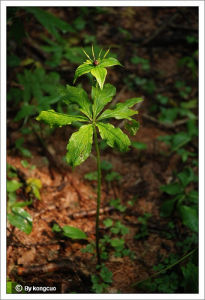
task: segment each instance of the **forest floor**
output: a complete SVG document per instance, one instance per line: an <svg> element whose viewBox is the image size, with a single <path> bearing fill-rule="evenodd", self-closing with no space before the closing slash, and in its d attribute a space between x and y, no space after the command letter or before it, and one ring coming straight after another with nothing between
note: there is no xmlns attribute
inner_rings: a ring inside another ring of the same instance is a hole
<svg viewBox="0 0 205 300"><path fill-rule="evenodd" d="M53 130L53 134L45 139L46 151L42 146L36 135L24 136L26 148L32 153L32 158L27 159L30 165L37 166L32 170L22 165L22 157L14 148L14 141L21 136L19 129L20 123L13 123L12 114L8 118L8 140L7 163L15 167L24 179L31 177L40 179L42 183L41 200L34 199L32 204L25 208L33 218L33 231L28 235L8 223L7 260L8 277L19 283L40 286L59 286L61 293L91 293L91 285L90 274L95 272L96 258L92 255L81 251L88 242L95 241L95 217L97 181L90 181L85 179L84 175L96 170L95 152L80 166L73 170L62 161L68 140L74 128L61 128ZM147 292L141 290L136 283L149 277L155 272L152 267L159 264L169 255L176 252L176 241L182 241L187 233L187 229L183 226L177 217L165 218L160 217L160 207L164 199L160 186L172 182L174 170L179 169L181 158L175 152L169 153L168 147L157 138L178 132L178 126L170 128L147 117L152 96L145 95L142 103L138 108L139 112L140 128L136 136L131 140L148 145L146 149L138 150L133 147L128 153L122 154L114 150L104 149L100 157L112 164L112 170L119 173L121 179L110 182L105 181L106 172L103 170L102 187L102 195L100 219L100 230L101 238L108 230L102 221L109 218L115 221L119 221L129 229L129 233L124 236L126 246L134 254L133 258L127 257L115 257L113 249L109 250L110 255L105 264L113 274L113 282L108 289L108 293L136 293ZM139 47L138 55L150 59L152 66L152 75L158 83L159 90L169 86L177 75L179 78L177 62L182 55L181 44L177 41L181 36L179 31L175 34L174 45L168 45L169 33L173 34L172 29L168 24L161 32L156 31L164 25L167 17L171 18L175 13L175 8L169 8L153 11L148 8L140 8L133 13L129 8L120 10L118 22L124 28L132 33L134 39L145 37L144 47ZM84 231L88 237L88 241L78 241L59 236L51 230L54 224L61 226L68 225L76 227ZM118 83L117 89L121 102L136 95L136 91L130 90L122 83L118 81L119 72L110 68L108 79L112 79L112 84ZM101 25L96 33L97 39L101 45L106 40L107 45L117 43L117 37L113 38L112 27ZM133 72L133 67L129 60L130 56L129 43L121 49L120 54L125 66L127 74ZM112 19L116 14L114 8L109 15L98 15L95 20L97 24L110 23ZM146 224L146 229L148 233L144 238L136 239L135 236L141 232L141 220L146 214L150 214ZM177 239L168 238L169 230L168 224L170 220L176 224L176 233ZM122 205L126 207L125 211L121 212L109 204L112 199L120 199ZM17 194L17 201L26 200L26 195L23 189ZM164 38L165 47L160 46L160 37ZM176 91L169 90L170 96L174 98ZM45 126L41 124L42 132ZM67 14L62 12L62 17Z"/></svg>

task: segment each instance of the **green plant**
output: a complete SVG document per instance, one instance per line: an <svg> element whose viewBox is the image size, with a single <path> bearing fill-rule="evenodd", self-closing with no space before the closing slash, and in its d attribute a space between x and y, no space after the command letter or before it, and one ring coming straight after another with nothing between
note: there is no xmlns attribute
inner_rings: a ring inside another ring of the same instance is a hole
<svg viewBox="0 0 205 300"><path fill-rule="evenodd" d="M116 180L117 181L118 181L122 178L118 172L112 171L112 164L106 161L102 160L101 163L101 170L104 176L106 181L109 183ZM84 177L86 179L92 181L96 181L97 179L97 171L93 171L95 172L90 172L85 174Z"/></svg>
<svg viewBox="0 0 205 300"><path fill-rule="evenodd" d="M152 215L149 213L144 213L144 215L138 218L139 223L141 224L139 232L135 235L135 239L139 239L146 238L149 234L148 227L147 223L149 219Z"/></svg>
<svg viewBox="0 0 205 300"><path fill-rule="evenodd" d="M141 66L144 71L148 71L150 70L150 66L149 61L148 59L144 59L144 58L138 56L134 56L133 58L132 56L131 62L134 64L139 65L137 64L141 65Z"/></svg>
<svg viewBox="0 0 205 300"><path fill-rule="evenodd" d="M158 140L165 142L166 144L170 146L171 154L175 151L181 156L183 162L187 161L188 157L193 157L197 156L197 154L190 151L185 148L186 145L186 147L191 144L198 135L198 131L196 121L195 119L190 119L186 124L186 131L181 131L175 134L171 135L164 136L160 136L159 135Z"/></svg>
<svg viewBox="0 0 205 300"><path fill-rule="evenodd" d="M17 170L13 165L7 164L7 194L8 198L7 205L7 219L11 224L27 234L29 234L32 230L32 218L30 214L23 208L32 204L34 198L40 200L40 189L42 188L42 184L40 180L36 178L31 177L22 182L18 181L20 177ZM22 192L24 192L28 195L29 201L17 201L17 195ZM30 166L28 162L23 160L21 162L24 166L28 168ZM30 170L33 169L31 165Z"/></svg>
<svg viewBox="0 0 205 300"><path fill-rule="evenodd" d="M191 293L198 293L198 268L194 263L196 251L196 248L181 257L175 254L172 254L165 259L159 264L154 266L153 269L155 271L149 278L140 281L136 283L140 289L145 290L150 292L169 293L173 293L189 291Z"/></svg>
<svg viewBox="0 0 205 300"><path fill-rule="evenodd" d="M73 168L85 161L89 156L91 152L94 134L94 142L97 155L97 166L98 178L97 199L96 222L96 245L97 261L100 266L101 263L99 244L99 214L101 194L101 169L100 154L97 129L98 129L101 137L111 147L115 147L122 151L128 151L131 143L128 137L120 128L116 128L107 121L111 118L114 118L118 120L125 119L132 122L132 116L138 113L130 108L143 99L141 98L133 98L118 104L112 109L107 109L103 111L103 109L112 99L115 94L116 90L114 86L110 84L104 84L107 72L106 67L121 65L117 59L111 57L106 58L109 50L105 52L103 58L101 58L102 50L101 50L96 58L93 46L92 51L93 58L91 59L89 55L84 51L84 52L88 59L75 70L74 82L81 76L89 73L94 77L92 81L91 98L93 102L91 102L86 92L81 88L67 85L63 97L68 104L69 105L75 103L78 107L78 115L71 115L58 113L53 110L42 111L36 119L47 123L51 126L60 126L69 125L75 121L79 121L87 124L80 127L79 131L73 133L67 146L66 160Z"/></svg>
<svg viewBox="0 0 205 300"><path fill-rule="evenodd" d="M29 205L33 202L31 201L20 202L16 201L16 194L23 185L24 184L20 183L17 179L13 179L9 180L8 178L7 183L7 193L8 197L7 208L7 218L8 220L11 224L27 234L31 233L32 227L32 218L28 212L23 209L23 208ZM13 178L17 177L17 175L15 171L16 169L8 164L7 168L9 169L8 176Z"/></svg>
<svg viewBox="0 0 205 300"><path fill-rule="evenodd" d="M54 224L52 228L52 231L58 234L58 235L62 235L68 237L66 238L75 239L87 239L87 237L85 233L81 230L75 227L69 226L66 225L61 228L58 224Z"/></svg>
<svg viewBox="0 0 205 300"><path fill-rule="evenodd" d="M106 264L101 264L96 267L98 274L92 275L91 276L91 280L93 285L92 286L93 291L96 293L101 293L106 292L107 289L112 282L112 272L104 265Z"/></svg>
<svg viewBox="0 0 205 300"><path fill-rule="evenodd" d="M167 185L161 186L161 190L168 195L170 195L170 199L164 201L161 207L161 216L166 217L171 216L174 211L175 206L178 213L182 220L183 224L193 231L198 233L198 215L197 210L198 198L198 194L197 190L191 190L187 191L187 187L192 183L197 182L198 178L190 167L186 167L183 171L177 174L178 181L174 182Z"/></svg>

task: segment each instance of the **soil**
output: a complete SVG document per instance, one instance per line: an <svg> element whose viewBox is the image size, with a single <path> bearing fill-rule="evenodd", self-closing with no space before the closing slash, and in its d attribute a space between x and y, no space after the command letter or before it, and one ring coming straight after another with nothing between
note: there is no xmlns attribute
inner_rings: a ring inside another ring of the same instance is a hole
<svg viewBox="0 0 205 300"><path fill-rule="evenodd" d="M23 158L14 148L14 141L20 136L19 131L21 124L13 125L12 116L8 115L8 141L7 162L16 168L27 178L32 177L40 179L42 183L41 200L34 199L32 204L24 209L33 217L33 231L28 235L7 223L7 275L13 280L23 284L58 286L60 293L91 293L91 282L90 275L95 272L96 258L92 255L81 251L89 241L95 241L95 218L97 182L84 179L85 174L96 170L95 152L80 166L73 170L62 161L62 157L66 152L66 145L69 137L75 129L71 128L61 128L53 130L52 135L45 138L47 152L45 152L35 135L25 138L25 146L32 152L32 157L26 160L37 167L33 170L23 167L21 162ZM102 221L108 218L118 220L129 228L129 232L125 237L125 244L134 254L135 258L123 257L115 257L111 249L109 260L104 263L113 272L113 282L109 288L107 293L139 293L143 292L134 284L149 277L154 273L153 266L158 264L171 254L176 252L176 240L167 238L165 233L169 231L168 226L169 219L162 219L159 209L165 197L160 190L161 185L171 182L174 170L179 169L181 158L175 153L170 154L166 145L158 140L159 136L171 134L178 131L178 127L170 129L160 124L156 124L144 117L148 113L152 96L145 93L144 101L139 108L140 130L132 140L147 144L147 150L138 150L133 148L127 153L123 154L108 148L102 151L102 159L111 162L112 170L121 174L121 179L110 184L105 179L105 171L103 174L101 208L106 208L100 214L100 233L102 237L107 231ZM185 8L180 11L175 7L159 8L138 7L134 9L129 7L119 8L112 7L108 15L99 13L92 19L97 28L85 27L89 34L96 34L99 44L112 45L117 48L120 39L119 32L115 33L114 29L120 26L132 33L132 39L120 44L119 59L123 61L125 68L125 75L136 71L139 75L143 71L130 63L130 58L133 53L132 47L137 46L137 55L151 60L151 71L150 76L155 76L159 91L165 87L173 98L176 90L169 90L169 85L176 77L180 77L177 61L184 55L184 45L175 38L173 44L164 47L160 46L160 38L164 39L164 44L168 43L167 39L174 34L179 40L182 35L180 29L172 29L171 25L166 25L169 19L176 15L172 24L179 27L189 27L191 31L197 28L197 14L193 8ZM141 97L142 91L130 91L122 82L123 71L119 77L119 73L114 69L109 69L107 81L111 80L120 95L120 102L137 95ZM59 236L52 231L52 226L56 223L60 226L68 225L76 227L84 231L88 237L88 241L78 241ZM146 213L151 213L148 223L149 236L138 240L134 236L140 232L141 224L138 219ZM77 17L79 13L77 8L68 8L64 10L50 7L50 11L68 21L70 16ZM110 209L110 200L120 198L122 205L126 206L126 212L120 212L115 209ZM186 231L177 219L178 241ZM25 201L26 194L23 187L17 195L17 201ZM34 38L38 35L36 30L32 30L30 35ZM32 19L27 24L28 28L36 21ZM159 35L155 32L161 28ZM131 206L129 200L134 202Z"/></svg>

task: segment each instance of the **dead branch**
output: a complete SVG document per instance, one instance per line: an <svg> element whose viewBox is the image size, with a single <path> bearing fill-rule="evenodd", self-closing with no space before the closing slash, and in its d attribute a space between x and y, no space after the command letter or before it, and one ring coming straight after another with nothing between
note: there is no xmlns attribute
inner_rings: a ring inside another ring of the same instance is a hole
<svg viewBox="0 0 205 300"><path fill-rule="evenodd" d="M187 123L189 119L190 118L187 118L174 122L170 124L169 123L165 123L161 122L155 118L146 114L142 114L142 116L143 118L152 122L156 124L160 127L167 129L173 129L177 127L181 126Z"/></svg>

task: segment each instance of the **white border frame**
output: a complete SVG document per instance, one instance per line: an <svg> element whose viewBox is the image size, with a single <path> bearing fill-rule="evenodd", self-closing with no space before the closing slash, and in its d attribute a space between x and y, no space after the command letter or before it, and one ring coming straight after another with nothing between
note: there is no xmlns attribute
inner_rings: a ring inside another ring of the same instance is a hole
<svg viewBox="0 0 205 300"><path fill-rule="evenodd" d="M109 299L205 299L204 290L204 1L181 1L176 0L172 1L68 1L2 1L1 4L1 84L1 172L1 206L2 210L1 217L1 264L1 293L2 299L72 299ZM199 163L199 193L200 197L199 206L199 216L200 222L199 226L200 230L199 235L199 260L200 264L199 281L199 294L6 294L6 208L6 124L6 42L6 8L10 6L54 6L58 7L67 6L75 7L86 6L143 6L162 6L160 7L172 6L199 7L199 57L200 61L199 66Z"/></svg>

